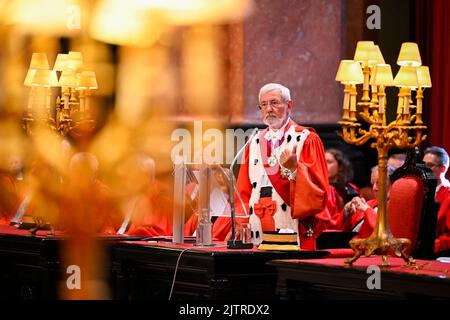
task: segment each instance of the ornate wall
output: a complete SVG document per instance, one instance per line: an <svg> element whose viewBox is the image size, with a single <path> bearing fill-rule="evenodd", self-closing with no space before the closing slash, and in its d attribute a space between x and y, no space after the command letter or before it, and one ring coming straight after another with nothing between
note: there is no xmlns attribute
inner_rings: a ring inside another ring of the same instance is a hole
<svg viewBox="0 0 450 320"><path fill-rule="evenodd" d="M253 13L244 23L243 42L244 62L243 66L244 84L244 99L243 114L245 121L259 121L259 113L257 107L257 94L260 87L264 84L270 82L278 82L284 84L290 88L294 106L294 118L300 122L309 124L322 123L335 123L341 117L341 88L334 80L336 71L344 49L343 40L343 11L345 7L345 1L335 0L282 0L278 1L258 0L255 4L255 9Z"/></svg>

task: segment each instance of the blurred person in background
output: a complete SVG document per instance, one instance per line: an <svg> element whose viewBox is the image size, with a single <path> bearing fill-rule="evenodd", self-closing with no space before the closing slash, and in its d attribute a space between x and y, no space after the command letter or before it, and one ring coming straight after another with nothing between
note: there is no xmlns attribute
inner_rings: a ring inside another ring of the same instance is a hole
<svg viewBox="0 0 450 320"><path fill-rule="evenodd" d="M329 225L330 229L340 230L343 226L339 224L343 220L341 216L343 212L344 205L355 197L360 195L359 190L351 181L353 178L353 170L350 162L342 151L333 148L325 149L325 156L327 163L328 176L330 185L330 192L328 193L327 204L327 208L332 218L331 219Z"/></svg>
<svg viewBox="0 0 450 320"><path fill-rule="evenodd" d="M423 161L426 167L432 170L437 180L435 199L440 205L437 221L435 245L435 252L438 253L445 250L450 250L450 183L446 176L449 164L449 156L446 150L437 146L433 146L426 149L425 148Z"/></svg>
<svg viewBox="0 0 450 320"><path fill-rule="evenodd" d="M64 182L64 192L62 196L60 211L60 226L65 230L71 232L79 232L93 234L115 234L120 225L120 215L118 210L113 201L111 191L108 186L98 179L98 172L99 164L96 156L91 153L85 152L79 152L74 154L70 160L67 177L67 181Z"/></svg>
<svg viewBox="0 0 450 320"><path fill-rule="evenodd" d="M123 219L117 233L121 234L151 236L167 236L172 234L172 218L173 205L171 199L172 194L167 186L156 179L155 171L155 161L151 158L143 154L133 154L125 159L115 167L114 181L112 182L114 195L122 214Z"/></svg>
<svg viewBox="0 0 450 320"><path fill-rule="evenodd" d="M344 214L341 216L344 221L340 222L343 231L352 231L359 232L361 238L366 238L370 236L376 224L377 218L378 203L377 198L366 201L363 197L355 197L344 206ZM371 182L375 195L377 196L379 188L378 183L379 178L378 171L378 166L374 166L371 171ZM387 199L389 202L389 194L391 185L390 178L393 173L396 169L388 164L387 169L388 178L387 183Z"/></svg>

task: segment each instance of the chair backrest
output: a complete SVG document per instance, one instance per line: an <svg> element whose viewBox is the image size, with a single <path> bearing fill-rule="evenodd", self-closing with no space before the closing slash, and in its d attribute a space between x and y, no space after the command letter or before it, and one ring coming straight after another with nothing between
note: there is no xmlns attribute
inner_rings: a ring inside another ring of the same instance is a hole
<svg viewBox="0 0 450 320"><path fill-rule="evenodd" d="M434 204L435 191L437 182L432 172L421 163L416 162L418 151L417 149L413 149L408 152L406 163L396 170L391 177L392 184L388 204L388 219L390 228L393 235L398 238L407 238L411 240L412 244L412 249L411 253L415 258L428 259L433 259L434 255L434 245L436 228L437 214Z"/></svg>
<svg viewBox="0 0 450 320"><path fill-rule="evenodd" d="M411 240L413 249L417 241L423 204L424 188L423 182L417 176L406 176L398 179L392 184L390 194L388 205L388 218L391 231L396 238L407 238Z"/></svg>

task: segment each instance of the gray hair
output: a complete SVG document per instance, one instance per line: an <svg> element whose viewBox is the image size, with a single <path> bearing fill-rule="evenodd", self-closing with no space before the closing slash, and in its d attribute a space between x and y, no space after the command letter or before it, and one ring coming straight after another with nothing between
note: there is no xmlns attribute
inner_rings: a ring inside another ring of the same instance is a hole
<svg viewBox="0 0 450 320"><path fill-rule="evenodd" d="M387 172L389 180L390 178L396 169L395 167L391 165L387 165ZM378 170L378 165L377 165L373 167L372 166L371 172L379 171Z"/></svg>
<svg viewBox="0 0 450 320"><path fill-rule="evenodd" d="M139 165L141 169L145 171L148 175L152 182L153 181L155 180L155 162L152 158L145 155L138 155L135 160L137 161L137 165Z"/></svg>
<svg viewBox="0 0 450 320"><path fill-rule="evenodd" d="M96 173L98 172L99 164L99 163L95 155L91 153L87 152L78 152L73 155L70 161L69 167L72 168L76 165L79 164L84 164L89 163L90 168Z"/></svg>
<svg viewBox="0 0 450 320"><path fill-rule="evenodd" d="M266 84L260 89L258 97L258 101L260 101L263 94L276 90L278 90L285 101L290 101L291 99L290 90L286 87L280 84L276 83L270 83Z"/></svg>

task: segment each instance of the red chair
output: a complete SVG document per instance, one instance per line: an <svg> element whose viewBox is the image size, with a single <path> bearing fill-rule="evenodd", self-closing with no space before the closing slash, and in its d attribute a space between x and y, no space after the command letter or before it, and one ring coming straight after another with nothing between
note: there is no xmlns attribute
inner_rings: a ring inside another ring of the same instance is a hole
<svg viewBox="0 0 450 320"><path fill-rule="evenodd" d="M411 240L411 253L414 258L425 259L433 259L437 217L437 212L434 202L434 198L437 181L430 169L426 168L422 163L416 164L417 150L411 150L408 154L405 164L394 172L391 177L392 184L388 203L387 207L388 211L388 220L392 234L397 238L407 238Z"/></svg>

